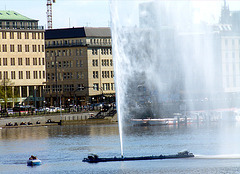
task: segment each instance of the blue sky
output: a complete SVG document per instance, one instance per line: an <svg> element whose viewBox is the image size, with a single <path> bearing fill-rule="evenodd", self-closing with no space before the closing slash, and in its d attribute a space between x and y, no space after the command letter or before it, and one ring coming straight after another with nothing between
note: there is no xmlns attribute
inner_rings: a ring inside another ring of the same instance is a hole
<svg viewBox="0 0 240 174"><path fill-rule="evenodd" d="M82 26L91 26L96 27L109 26L110 20L110 13L109 0L56 0L56 2L53 6L53 28L81 27ZM43 25L46 29L47 23L47 18L46 14L47 8L46 6L47 0L0 0L0 10L13 10L18 12L28 17L39 20L39 25ZM220 10L224 0L208 0L208 5L202 3L203 0L194 0L195 6L199 20L206 18L211 22L217 21ZM240 10L240 0L227 0L231 10ZM125 2L132 0L121 0ZM218 5L215 3L218 2ZM134 0L139 1L141 0Z"/></svg>
<svg viewBox="0 0 240 174"><path fill-rule="evenodd" d="M61 28L86 26L92 26L96 27L107 26L109 25L110 18L109 5L109 0L56 0L56 3L53 4L53 28ZM30 18L39 20L39 25L46 27L47 25L47 14L46 16L47 9L47 5L46 7L47 0L0 0L0 10L13 10L18 12Z"/></svg>

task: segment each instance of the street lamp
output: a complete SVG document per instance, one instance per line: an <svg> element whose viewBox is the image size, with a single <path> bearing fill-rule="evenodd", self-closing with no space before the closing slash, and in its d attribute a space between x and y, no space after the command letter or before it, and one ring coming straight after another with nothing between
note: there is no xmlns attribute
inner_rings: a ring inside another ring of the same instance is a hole
<svg viewBox="0 0 240 174"><path fill-rule="evenodd" d="M56 94L56 106L58 106L58 81L57 77L58 79L57 72L57 55L55 55L55 65L54 63L55 67L55 76L56 88L55 86Z"/></svg>
<svg viewBox="0 0 240 174"><path fill-rule="evenodd" d="M69 110L70 113L70 97L68 100Z"/></svg>
<svg viewBox="0 0 240 174"><path fill-rule="evenodd" d="M46 114L46 101L45 100L43 101L44 105L44 114Z"/></svg>

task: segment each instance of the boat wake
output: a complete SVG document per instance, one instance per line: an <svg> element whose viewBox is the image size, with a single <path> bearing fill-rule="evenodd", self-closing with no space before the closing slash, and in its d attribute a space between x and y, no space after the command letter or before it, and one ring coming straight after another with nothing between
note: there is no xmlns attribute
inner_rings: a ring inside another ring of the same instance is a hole
<svg viewBox="0 0 240 174"><path fill-rule="evenodd" d="M222 155L195 155L195 158L200 159L240 159L240 154L226 154Z"/></svg>

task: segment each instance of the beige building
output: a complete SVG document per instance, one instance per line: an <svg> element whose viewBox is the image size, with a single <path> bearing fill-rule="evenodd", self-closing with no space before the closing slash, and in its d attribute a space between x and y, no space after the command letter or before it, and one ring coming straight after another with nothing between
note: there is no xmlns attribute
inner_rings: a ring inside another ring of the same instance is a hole
<svg viewBox="0 0 240 174"><path fill-rule="evenodd" d="M39 26L38 25L38 20L34 20L24 16L16 12L12 11L0 11L0 54L1 52L0 61L0 80L2 85L11 86L14 96L9 97L7 95L8 107L12 107L15 105L32 105L38 107L42 105L44 100L43 95L43 87L45 84L45 59L44 36L44 28ZM1 105L4 100L1 96Z"/></svg>
<svg viewBox="0 0 240 174"><path fill-rule="evenodd" d="M47 81L45 97L48 105L53 106L60 106L60 101L63 106L73 105L86 105L91 103L106 102L111 102L115 100L114 79L113 65L111 41L111 33L110 28L100 28L83 27L79 28L55 29L50 30L46 30L45 34L46 56L46 77Z"/></svg>

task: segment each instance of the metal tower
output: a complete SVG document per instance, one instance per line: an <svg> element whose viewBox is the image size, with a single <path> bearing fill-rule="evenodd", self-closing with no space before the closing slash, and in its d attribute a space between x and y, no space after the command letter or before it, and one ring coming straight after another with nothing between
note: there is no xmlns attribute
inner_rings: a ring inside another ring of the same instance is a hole
<svg viewBox="0 0 240 174"><path fill-rule="evenodd" d="M54 3L57 1L55 0L47 0L47 25L48 29L52 29L52 1Z"/></svg>

